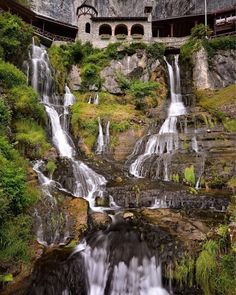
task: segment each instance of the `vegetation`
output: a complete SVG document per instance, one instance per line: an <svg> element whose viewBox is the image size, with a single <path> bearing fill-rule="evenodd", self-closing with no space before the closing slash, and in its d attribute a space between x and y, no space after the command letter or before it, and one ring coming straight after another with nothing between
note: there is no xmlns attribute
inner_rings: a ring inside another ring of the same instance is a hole
<svg viewBox="0 0 236 295"><path fill-rule="evenodd" d="M200 50L203 47L207 51L210 64L211 64L211 60L217 52L219 50L224 50L235 49L236 45L236 37L234 36L228 36L218 37L214 39L210 39L209 37L211 36L212 32L209 28L209 27L206 28L204 24L199 24L192 29L190 38L189 39L181 48L180 52L180 56L182 61L191 64L189 65L193 65L193 59L192 61L193 54Z"/></svg>
<svg viewBox="0 0 236 295"><path fill-rule="evenodd" d="M118 101L116 97L110 94L103 92L101 92L99 97L100 101L100 105L87 104L88 100L91 95L92 94L88 93L82 95L78 92L78 98L76 103L72 107L72 131L76 137L82 136L90 152L95 144L96 138L98 131L98 116L104 121L111 120L111 135L115 138L118 133L124 131L128 129L132 120L144 120L142 113L136 110L134 105L133 105L127 101L126 104L122 104ZM134 129L136 124L133 124Z"/></svg>
<svg viewBox="0 0 236 295"><path fill-rule="evenodd" d="M235 132L236 130L236 121L234 117L234 114L231 114L231 105L234 105L236 101L236 95L235 97L236 89L236 84L235 86L234 84L227 87L217 90L210 90L198 91L196 92L198 105L205 109L206 110L214 117L220 122L222 122L226 130L230 132Z"/></svg>
<svg viewBox="0 0 236 295"><path fill-rule="evenodd" d="M12 15L8 13L0 13L0 42L1 54L3 58L7 61L17 65L21 65L22 61L23 61L25 56L27 56L27 51L28 47L31 42L33 34L32 27L23 22L19 17Z"/></svg>
<svg viewBox="0 0 236 295"><path fill-rule="evenodd" d="M207 50L209 60L211 61L211 60L217 52L217 51L222 50L228 50L232 49L235 50L236 46L236 37L234 36L223 36L221 37L216 37L218 38L208 40L203 43L204 48Z"/></svg>
<svg viewBox="0 0 236 295"><path fill-rule="evenodd" d="M187 285L191 287L193 286L194 278L194 270L195 262L193 258L185 256L183 256L181 260L178 262L177 260L175 263L174 272L173 276L175 279L180 285L180 286Z"/></svg>
<svg viewBox="0 0 236 295"><path fill-rule="evenodd" d="M32 88L27 86L27 81L26 76L15 66L21 66L23 61L27 55L27 50L32 38L32 29L19 18L6 13L1 13L0 16L0 259L2 263L0 273L0 282L7 282L13 280L12 275L8 272L9 268L14 269L15 264L29 262L31 256L30 243L32 239L32 220L28 213L30 209L40 196L40 192L35 184L27 182L27 177L28 163L26 158L36 158L40 156L50 147L43 129L43 125L45 122L45 115L44 110L39 101L37 95Z"/></svg>
<svg viewBox="0 0 236 295"><path fill-rule="evenodd" d="M93 48L90 43L81 44L79 40L77 43L68 45L62 45L59 47L54 45L48 50L51 62L55 70L55 76L58 88L61 93L63 92L65 83L67 82L67 76L72 65L79 65L81 69L82 89L86 91L93 87L100 88L102 82L100 76L101 70L108 66L111 60L119 60L123 58L127 55L130 56L134 54L139 50L145 50L149 57L156 58L162 58L164 54L165 48L163 44L158 43L154 43L150 45L147 45L141 42L127 43L115 43L109 44L107 48L101 49Z"/></svg>
<svg viewBox="0 0 236 295"><path fill-rule="evenodd" d="M184 176L185 180L189 185L194 186L196 182L194 167L192 164L190 167L186 167L184 171Z"/></svg>
<svg viewBox="0 0 236 295"><path fill-rule="evenodd" d="M117 82L119 86L124 92L128 94L134 99L134 103L137 109L140 110L144 110L146 106L147 107L151 105L153 106L157 105L156 94L156 92L159 87L159 83L152 81L147 82L143 82L139 80L132 80L127 78L123 75L121 73L117 73L116 78Z"/></svg>

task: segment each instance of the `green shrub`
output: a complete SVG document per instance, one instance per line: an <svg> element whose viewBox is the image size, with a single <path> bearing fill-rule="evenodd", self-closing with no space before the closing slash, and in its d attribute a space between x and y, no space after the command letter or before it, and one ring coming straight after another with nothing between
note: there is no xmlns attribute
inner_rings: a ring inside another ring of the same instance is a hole
<svg viewBox="0 0 236 295"><path fill-rule="evenodd" d="M83 61L84 64L94 64L102 69L103 68L109 65L109 61L108 57L106 53L102 51L100 51L98 52L93 54L86 57Z"/></svg>
<svg viewBox="0 0 236 295"><path fill-rule="evenodd" d="M9 63L6 63L0 60L0 80L6 88L10 89L10 88L22 85L26 85L26 76L18 69L13 65Z"/></svg>
<svg viewBox="0 0 236 295"><path fill-rule="evenodd" d="M23 215L18 215L20 216L15 217L3 224L0 228L0 260L4 262L7 261L13 261L14 263L19 262L29 262L31 254L29 250L29 241L32 237L31 232L31 217Z"/></svg>
<svg viewBox="0 0 236 295"><path fill-rule="evenodd" d="M3 100L3 99L0 98L0 130L3 129L4 129L10 124L11 118L11 112L8 106L7 107Z"/></svg>
<svg viewBox="0 0 236 295"><path fill-rule="evenodd" d="M192 164L190 167L186 167L184 171L184 176L185 180L189 185L194 186L196 182L195 175L194 167Z"/></svg>
<svg viewBox="0 0 236 295"><path fill-rule="evenodd" d="M10 90L7 96L8 103L9 103L13 112L14 118L31 118L40 123L44 123L46 120L46 116L44 108L39 102L39 100L38 96L35 91L31 87L25 86L17 86L19 87L15 87Z"/></svg>
<svg viewBox="0 0 236 295"><path fill-rule="evenodd" d="M11 162L6 160L4 157L0 156L0 187L2 191L2 194L6 196L10 202L9 203L9 207L12 212L16 215L22 212L26 206L27 202L26 185L26 176L23 168L18 168L15 162Z"/></svg>
<svg viewBox="0 0 236 295"><path fill-rule="evenodd" d="M93 64L85 64L81 71L82 84L85 89L86 89L90 88L88 87L94 85L98 87L99 89L101 86L101 79L99 73L99 67Z"/></svg>
<svg viewBox="0 0 236 295"><path fill-rule="evenodd" d="M109 58L114 60L118 60L122 59L125 55L123 51L119 50L119 47L121 47L121 43L117 42L115 43L110 43L105 50L106 53Z"/></svg>
<svg viewBox="0 0 236 295"><path fill-rule="evenodd" d="M32 27L22 21L19 17L11 15L10 13L0 13L0 45L3 49L4 53L4 57L6 61L9 61L20 66L26 55L27 57L27 49L30 44L32 40L33 32Z"/></svg>
<svg viewBox="0 0 236 295"><path fill-rule="evenodd" d="M131 83L131 81L121 73L119 72L117 72L116 75L116 80L121 90L125 91L126 90L130 89Z"/></svg>
<svg viewBox="0 0 236 295"><path fill-rule="evenodd" d="M152 58L159 59L159 58L163 58L165 52L165 48L164 44L155 42L155 43L150 44L146 49L147 55Z"/></svg>
<svg viewBox="0 0 236 295"><path fill-rule="evenodd" d="M207 26L207 27L203 24L198 24L200 25L196 25L193 29L192 27L191 34L191 39L198 39L196 40L202 39L206 39L206 37L208 37L212 34L212 30Z"/></svg>
<svg viewBox="0 0 236 295"><path fill-rule="evenodd" d="M21 152L27 157L31 159L35 159L43 157L43 156L51 147L51 146L47 141L47 139L45 131L42 127L35 122L30 120L20 120L22 121L17 121L15 124L16 132L15 137L18 143L18 147Z"/></svg>
<svg viewBox="0 0 236 295"><path fill-rule="evenodd" d="M137 81L133 81L130 86L130 88L129 92L135 99L135 105L138 110L142 110L145 109L145 108L148 103L146 99L147 96L153 96L155 92L154 91L158 89L159 85L159 83L150 81L148 82Z"/></svg>
<svg viewBox="0 0 236 295"><path fill-rule="evenodd" d="M234 36L221 36L223 37L219 37L209 40L205 40L203 44L204 48L207 50L209 59L213 58L215 54L216 54L218 50L234 50L236 47L236 37Z"/></svg>

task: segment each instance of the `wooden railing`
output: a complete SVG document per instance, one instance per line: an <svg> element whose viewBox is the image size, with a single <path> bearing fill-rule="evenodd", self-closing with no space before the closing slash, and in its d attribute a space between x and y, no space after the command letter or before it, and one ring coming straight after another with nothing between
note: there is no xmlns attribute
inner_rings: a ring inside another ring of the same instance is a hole
<svg viewBox="0 0 236 295"><path fill-rule="evenodd" d="M44 30L35 26L32 26L35 33L36 33L49 39L53 41L59 41L70 42L74 42L76 41L72 38L67 37L63 36L57 35L54 34Z"/></svg>

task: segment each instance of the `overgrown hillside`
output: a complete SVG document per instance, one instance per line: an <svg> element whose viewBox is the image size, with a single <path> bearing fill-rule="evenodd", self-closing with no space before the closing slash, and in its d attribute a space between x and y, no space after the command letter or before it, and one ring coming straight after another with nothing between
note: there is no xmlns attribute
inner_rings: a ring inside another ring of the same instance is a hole
<svg viewBox="0 0 236 295"><path fill-rule="evenodd" d="M32 220L33 206L37 201L40 196L40 191L37 187L37 182L33 181L30 176L31 170L29 161L42 157L46 151L50 148L45 131L45 124L46 116L43 108L39 102L38 97L32 88L27 85L27 78L19 68L22 64L23 60L27 57L28 49L32 39L32 29L17 17L4 13L0 15L0 50L1 54L0 63L0 237L0 282L12 280L11 275L5 275L9 272L15 275L19 270L19 264L23 263L30 263L32 251L30 245L34 238L32 230Z"/></svg>

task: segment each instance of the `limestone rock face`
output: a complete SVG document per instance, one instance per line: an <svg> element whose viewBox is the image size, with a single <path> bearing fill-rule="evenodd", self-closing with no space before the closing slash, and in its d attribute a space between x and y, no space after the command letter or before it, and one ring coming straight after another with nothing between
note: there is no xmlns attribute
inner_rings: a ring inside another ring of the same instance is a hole
<svg viewBox="0 0 236 295"><path fill-rule="evenodd" d="M55 1L47 0L29 0L30 3L33 10L40 14L42 14L55 19L59 20L63 22L77 24L75 23L76 17L76 8L74 5L75 0L53 0Z"/></svg>
<svg viewBox="0 0 236 295"><path fill-rule="evenodd" d="M162 63L158 60L148 58L146 54L141 50L135 54L131 56L126 56L121 60L113 60L109 66L105 68L101 71L101 77L104 81L103 85L103 89L111 93L116 94L124 94L120 88L117 82L117 77L119 74L128 78L132 78L140 80L144 82L150 81L150 80L158 82L161 84L164 84L165 70L161 64Z"/></svg>
<svg viewBox="0 0 236 295"><path fill-rule="evenodd" d="M211 62L211 66L209 65L207 53L203 48L198 52L197 52L194 58L196 62L193 71L193 80L194 86L198 89L215 89L222 88L235 83L236 79L235 63L236 61L236 53L234 50L222 51L218 51L216 55L213 58Z"/></svg>
<svg viewBox="0 0 236 295"><path fill-rule="evenodd" d="M33 9L37 12L56 19L58 20L75 24L77 23L76 10L85 0L56 0L52 1L46 0L30 0ZM147 1L133 0L90 0L85 3L94 6L97 10L99 16L144 16L144 8ZM153 0L153 16L155 17L162 18L181 15L195 14L204 12L204 0ZM216 1L208 1L208 12L221 9L227 7L231 7L235 4L235 0L218 0Z"/></svg>

